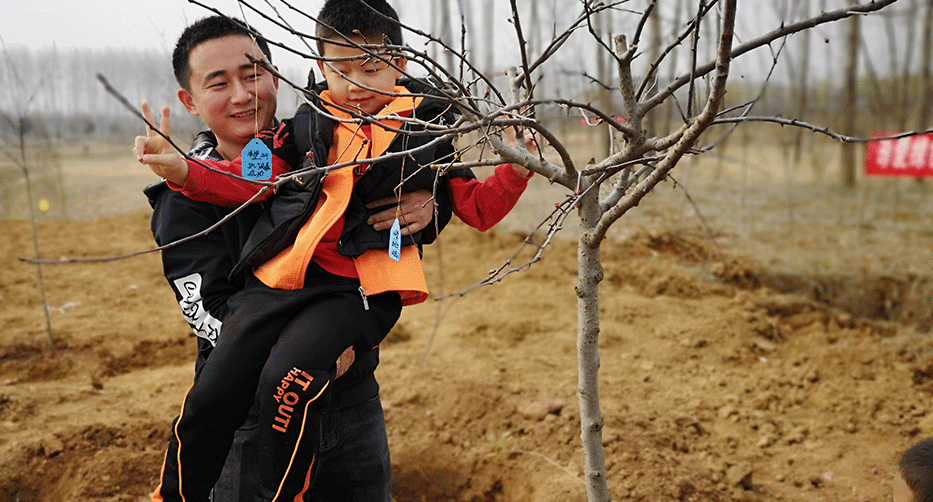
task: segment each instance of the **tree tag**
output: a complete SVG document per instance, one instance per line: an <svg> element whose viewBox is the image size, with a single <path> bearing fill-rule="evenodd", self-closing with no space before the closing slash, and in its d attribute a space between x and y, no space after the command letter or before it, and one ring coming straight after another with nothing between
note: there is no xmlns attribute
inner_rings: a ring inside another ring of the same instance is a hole
<svg viewBox="0 0 933 502"><path fill-rule="evenodd" d="M396 261L400 261L401 249L401 234L399 220L396 218L392 226L390 232L389 249L389 254L392 259Z"/></svg>
<svg viewBox="0 0 933 502"><path fill-rule="evenodd" d="M258 138L253 138L243 150L241 154L242 166L242 177L254 181L269 181L272 175L271 158L271 150Z"/></svg>

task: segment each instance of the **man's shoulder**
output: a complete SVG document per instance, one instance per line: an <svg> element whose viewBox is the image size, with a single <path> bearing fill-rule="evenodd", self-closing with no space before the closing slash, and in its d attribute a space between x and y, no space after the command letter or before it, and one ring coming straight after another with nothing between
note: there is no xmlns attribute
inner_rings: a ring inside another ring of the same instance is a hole
<svg viewBox="0 0 933 502"><path fill-rule="evenodd" d="M216 137L213 132L208 129L197 134L193 141L192 146L187 154L193 158L206 160L215 160L219 161L224 159L216 149L218 143Z"/></svg>
<svg viewBox="0 0 933 502"><path fill-rule="evenodd" d="M153 219L184 219L191 216L191 211L204 212L218 206L205 202L195 200L189 198L182 193L169 188L165 180L159 182L146 187L144 191L153 210Z"/></svg>

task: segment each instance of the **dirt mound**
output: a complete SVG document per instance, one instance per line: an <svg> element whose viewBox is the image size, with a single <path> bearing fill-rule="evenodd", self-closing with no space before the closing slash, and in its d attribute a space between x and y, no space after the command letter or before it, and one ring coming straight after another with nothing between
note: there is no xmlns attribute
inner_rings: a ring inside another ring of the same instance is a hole
<svg viewBox="0 0 933 502"><path fill-rule="evenodd" d="M915 330L924 316L920 302L908 309L906 298L921 297L928 282L917 275L912 285L865 273L831 287L828 278L777 272L727 249L719 237L701 229L632 229L603 245L604 280L601 285L601 393L609 487L615 500L750 501L866 501L887 499L897 453L918 438L933 434L933 340ZM461 297L444 295L470 288L512 255L523 236L506 232L477 233L453 223L439 244L426 249L425 264L432 290L446 299L407 309L383 346L378 377L381 382L394 469L394 498L399 501L559 501L584 499L576 379L576 243L558 239L530 269ZM0 268L0 500L103 502L144 500L155 484L169 423L191 381L195 346L154 255L110 263L43 267L55 345L50 352L33 266L15 261L33 249L25 224L0 220L0 257L7 265ZM39 231L43 255L106 255L150 247L147 214L133 214L88 222L44 223ZM869 307L881 303L889 316L880 321ZM865 310L846 307L845 294Z"/></svg>
<svg viewBox="0 0 933 502"><path fill-rule="evenodd" d="M4 472L10 473L0 485L0 497L4 500L93 500L136 501L141 499L139 489L126 490L139 484L140 480L152 478L151 465L155 462L160 462L162 454L150 447L154 440L166 440L164 423L130 425L124 424L116 427L98 424L65 430L44 438L37 443L20 449L15 456L6 460L3 466Z"/></svg>

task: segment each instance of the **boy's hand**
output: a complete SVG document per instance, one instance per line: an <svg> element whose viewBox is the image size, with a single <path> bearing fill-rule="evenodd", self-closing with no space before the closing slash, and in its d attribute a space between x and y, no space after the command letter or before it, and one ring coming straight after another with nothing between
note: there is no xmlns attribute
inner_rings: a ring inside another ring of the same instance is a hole
<svg viewBox="0 0 933 502"><path fill-rule="evenodd" d="M537 144L530 129L525 128L523 134L525 142L525 147L533 156L538 154ZM516 133L515 128L511 127L505 128L507 143L510 147L516 148ZM530 170L518 164L511 164L512 168L519 174L525 177L529 177Z"/></svg>
<svg viewBox="0 0 933 502"><path fill-rule="evenodd" d="M355 352L353 347L348 347L338 358L336 362L336 370L335 379L341 377L349 368L355 360Z"/></svg>
<svg viewBox="0 0 933 502"><path fill-rule="evenodd" d="M188 167L183 158L167 140L152 129L147 127L147 136L136 136L134 144L134 152L139 162L150 167L154 173L182 187L188 176ZM170 137L170 117L168 107L163 107L159 129L166 137ZM154 123L150 108L147 102L143 101L141 107L143 115L150 124Z"/></svg>
<svg viewBox="0 0 933 502"><path fill-rule="evenodd" d="M432 202L432 193L426 190L420 190L413 192L403 193L400 198L392 197L375 201L365 205L369 209L392 204L391 208L382 211L371 216L367 221L376 230L386 230L391 228L396 217L398 217L402 236L410 235L427 227L432 221L434 214L434 206Z"/></svg>

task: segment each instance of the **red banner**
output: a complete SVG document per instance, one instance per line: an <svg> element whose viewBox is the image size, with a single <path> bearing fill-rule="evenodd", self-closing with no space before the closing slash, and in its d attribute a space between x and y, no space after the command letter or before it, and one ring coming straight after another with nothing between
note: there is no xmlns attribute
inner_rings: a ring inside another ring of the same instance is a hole
<svg viewBox="0 0 933 502"><path fill-rule="evenodd" d="M893 176L933 177L933 132L928 134L911 136L894 140L874 141L868 141L865 164L866 172L870 175ZM872 137L885 137L893 134L876 134Z"/></svg>

